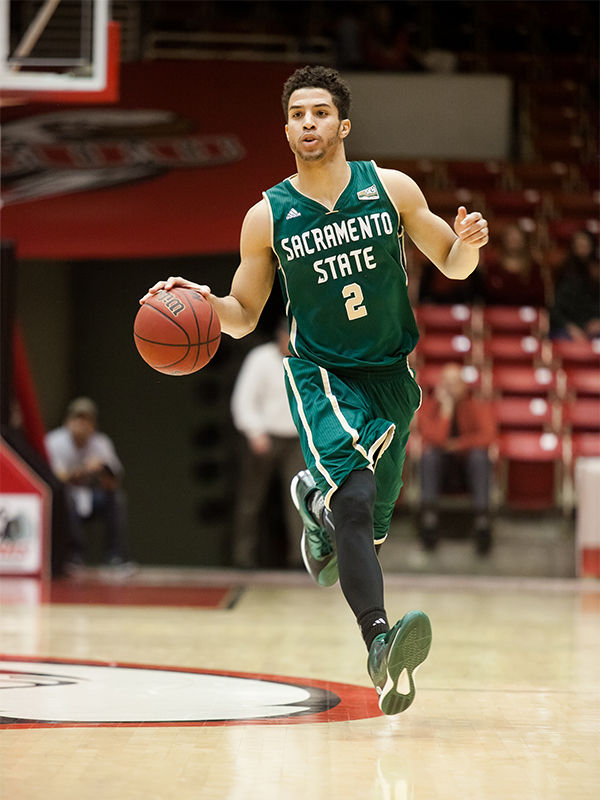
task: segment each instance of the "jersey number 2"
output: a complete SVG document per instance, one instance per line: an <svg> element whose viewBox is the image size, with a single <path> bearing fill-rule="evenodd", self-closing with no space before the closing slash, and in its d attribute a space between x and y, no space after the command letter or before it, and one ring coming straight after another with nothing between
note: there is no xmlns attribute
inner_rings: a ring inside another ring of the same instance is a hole
<svg viewBox="0 0 600 800"><path fill-rule="evenodd" d="M351 321L366 316L368 312L366 308L363 304L364 297L360 285L356 283L352 283L343 287L342 292L342 296L346 299L345 306L348 318Z"/></svg>

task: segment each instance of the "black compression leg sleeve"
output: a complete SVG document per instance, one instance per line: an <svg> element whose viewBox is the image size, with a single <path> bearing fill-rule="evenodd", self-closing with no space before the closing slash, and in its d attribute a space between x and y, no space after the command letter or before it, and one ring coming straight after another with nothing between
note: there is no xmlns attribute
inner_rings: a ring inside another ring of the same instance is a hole
<svg viewBox="0 0 600 800"><path fill-rule="evenodd" d="M331 506L334 520L340 583L344 595L357 620L368 648L375 635L387 631L388 626L384 608L384 590L382 573L373 542L373 510L375 498L375 479L371 470L354 471L332 497Z"/></svg>

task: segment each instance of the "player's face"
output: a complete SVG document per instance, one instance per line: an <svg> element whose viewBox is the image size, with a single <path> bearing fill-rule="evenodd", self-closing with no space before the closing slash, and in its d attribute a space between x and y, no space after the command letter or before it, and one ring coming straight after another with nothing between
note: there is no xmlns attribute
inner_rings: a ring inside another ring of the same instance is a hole
<svg viewBox="0 0 600 800"><path fill-rule="evenodd" d="M329 92L325 89L308 87L296 90L290 97L288 108L288 122L285 129L289 144L296 157L307 162L321 160L340 146L350 130L350 120L340 120L338 111Z"/></svg>

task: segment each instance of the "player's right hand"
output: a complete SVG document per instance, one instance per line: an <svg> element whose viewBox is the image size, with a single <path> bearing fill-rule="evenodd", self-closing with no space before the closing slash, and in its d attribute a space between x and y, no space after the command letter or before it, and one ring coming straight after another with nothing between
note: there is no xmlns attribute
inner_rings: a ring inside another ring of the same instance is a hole
<svg viewBox="0 0 600 800"><path fill-rule="evenodd" d="M196 283L179 276L171 276L166 280L160 281L150 288L146 294L139 301L141 305L153 295L162 290L168 291L176 287L196 290L201 295L206 298L211 294L210 288L205 285L200 285Z"/></svg>

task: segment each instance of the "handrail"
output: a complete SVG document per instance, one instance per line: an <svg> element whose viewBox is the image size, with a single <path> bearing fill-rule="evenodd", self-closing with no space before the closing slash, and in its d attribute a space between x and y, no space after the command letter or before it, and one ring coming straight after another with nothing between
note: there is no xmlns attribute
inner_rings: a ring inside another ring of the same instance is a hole
<svg viewBox="0 0 600 800"><path fill-rule="evenodd" d="M332 41L326 37L316 36L306 38L286 35L204 32L183 32L155 31L145 37L143 47L143 58L148 60L162 58L245 60L276 61L317 61L329 65L334 62L334 47Z"/></svg>

